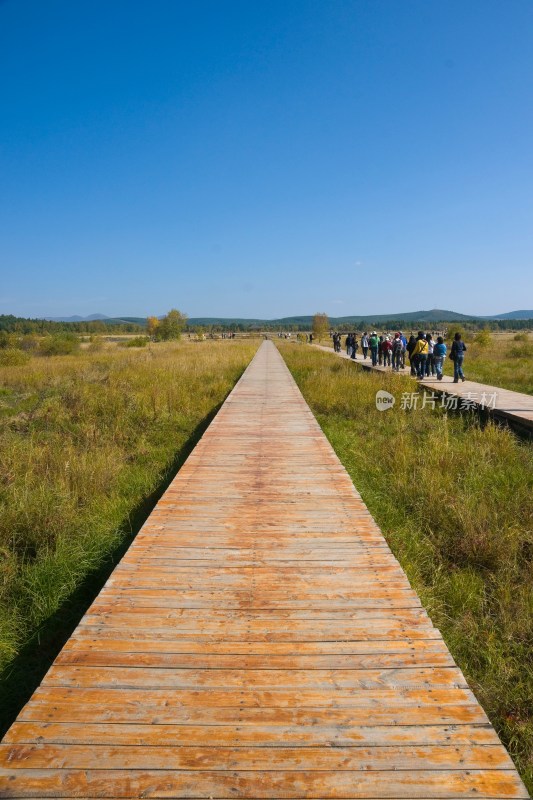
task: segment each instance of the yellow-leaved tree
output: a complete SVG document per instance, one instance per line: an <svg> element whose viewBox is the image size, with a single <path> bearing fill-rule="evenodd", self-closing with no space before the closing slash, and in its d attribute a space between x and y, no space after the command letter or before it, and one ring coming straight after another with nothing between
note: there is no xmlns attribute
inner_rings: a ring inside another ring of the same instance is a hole
<svg viewBox="0 0 533 800"><path fill-rule="evenodd" d="M329 329L329 321L328 316L324 313L316 313L313 318L313 322L312 327L313 336L319 341L327 336Z"/></svg>
<svg viewBox="0 0 533 800"><path fill-rule="evenodd" d="M157 332L160 326L160 321L158 317L154 316L149 316L147 319L147 332L149 336L153 338L157 338Z"/></svg>

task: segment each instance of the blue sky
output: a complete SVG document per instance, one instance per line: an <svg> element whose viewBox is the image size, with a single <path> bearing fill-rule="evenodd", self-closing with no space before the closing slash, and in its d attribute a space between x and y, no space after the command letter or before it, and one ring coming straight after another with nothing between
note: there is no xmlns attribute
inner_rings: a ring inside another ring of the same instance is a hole
<svg viewBox="0 0 533 800"><path fill-rule="evenodd" d="M191 315L275 317L323 310L332 315L398 312L436 307L483 315L533 306L533 3L529 0L263 0L249 2L186 0L0 0L0 312L29 316L95 313L145 315L177 307Z"/></svg>

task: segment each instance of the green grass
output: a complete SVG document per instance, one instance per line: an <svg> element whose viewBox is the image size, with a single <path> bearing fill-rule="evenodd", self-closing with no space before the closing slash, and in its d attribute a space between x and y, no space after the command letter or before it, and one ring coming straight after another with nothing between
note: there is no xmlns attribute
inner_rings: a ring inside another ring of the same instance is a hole
<svg viewBox="0 0 533 800"><path fill-rule="evenodd" d="M120 549L142 521L162 484L177 468L206 422L229 392L257 349L258 341L154 344L141 350L123 349L84 351L74 355L32 359L26 365L1 367L0 416L0 665L4 690L0 697L0 726L4 727L39 680L45 667L109 572Z"/></svg>
<svg viewBox="0 0 533 800"><path fill-rule="evenodd" d="M410 378L363 372L350 363L309 347L280 343L279 348L312 409L431 616L513 758L530 790L533 784L533 451L530 444L518 441L512 433L491 424L481 427L475 415L451 416L438 409L403 411L398 407L402 392L414 391ZM380 413L375 406L375 392L383 387L397 397L395 409Z"/></svg>

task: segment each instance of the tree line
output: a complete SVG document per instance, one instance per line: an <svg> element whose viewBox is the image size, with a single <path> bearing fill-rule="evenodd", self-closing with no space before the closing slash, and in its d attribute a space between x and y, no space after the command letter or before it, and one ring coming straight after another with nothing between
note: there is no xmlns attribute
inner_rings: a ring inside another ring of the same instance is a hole
<svg viewBox="0 0 533 800"><path fill-rule="evenodd" d="M356 330L360 331L376 329L385 331L427 329L437 329L444 326L450 329L475 332L484 330L493 331L504 331L531 330L533 326L533 320L529 319L521 320L516 319L494 320L474 320L447 321L391 319L374 322L370 319L354 322L347 322L337 323L322 312L314 315L311 328L314 335L319 338L324 336L333 328L339 332L346 333Z"/></svg>
<svg viewBox="0 0 533 800"><path fill-rule="evenodd" d="M47 334L70 333L96 335L101 334L142 333L146 329L141 325L129 322L117 323L111 323L104 320L66 322L52 321L41 319L32 319L19 317L12 315L0 315L0 331L22 335L31 334L43 335Z"/></svg>

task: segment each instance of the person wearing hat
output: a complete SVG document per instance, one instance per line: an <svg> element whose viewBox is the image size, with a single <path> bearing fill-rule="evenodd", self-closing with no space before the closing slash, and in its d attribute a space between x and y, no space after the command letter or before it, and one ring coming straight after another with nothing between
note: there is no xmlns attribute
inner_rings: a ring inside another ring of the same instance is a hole
<svg viewBox="0 0 533 800"><path fill-rule="evenodd" d="M390 336L386 335L382 343L383 366L391 366L391 362L392 344Z"/></svg>

